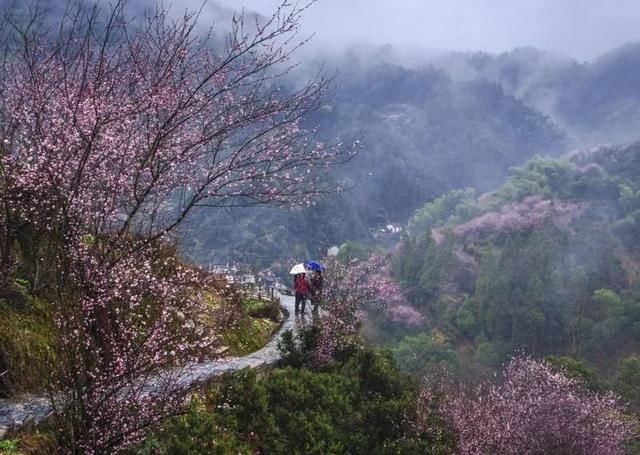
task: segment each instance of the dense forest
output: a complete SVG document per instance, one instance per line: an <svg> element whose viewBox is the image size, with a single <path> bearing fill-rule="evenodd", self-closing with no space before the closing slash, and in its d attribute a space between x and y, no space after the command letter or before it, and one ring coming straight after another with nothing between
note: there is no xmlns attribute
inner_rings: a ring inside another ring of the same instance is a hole
<svg viewBox="0 0 640 455"><path fill-rule="evenodd" d="M499 366L512 353L523 352L538 357L550 355L579 359L596 368L606 380L615 381L621 368L637 368L640 319L640 303L638 299L640 179L640 148L636 145L627 147L608 147L575 154L563 159L536 158L515 169L502 187L496 191L476 197L473 191L453 191L425 205L412 216L406 236L395 255L395 274L407 291L410 301L427 316L429 338L406 338L399 349L420 351L420 342L429 347L441 335L447 340L438 347L451 350L448 360L460 364L489 367ZM428 369L428 360L422 367Z"/></svg>

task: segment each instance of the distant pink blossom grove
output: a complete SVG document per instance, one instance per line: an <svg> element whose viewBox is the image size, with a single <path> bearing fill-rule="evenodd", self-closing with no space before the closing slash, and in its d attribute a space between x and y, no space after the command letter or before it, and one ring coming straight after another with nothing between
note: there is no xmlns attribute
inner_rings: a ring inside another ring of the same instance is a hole
<svg viewBox="0 0 640 455"><path fill-rule="evenodd" d="M580 455L600 454L605 455L624 454L624 444L632 435L631 425L623 416L623 408L617 397L610 393L599 395L583 389L577 380L569 378L553 369L546 363L528 358L516 358L508 364L504 373L504 382L497 384L486 384L470 391L450 391L444 395L441 407L442 414L458 437L460 453L466 455L482 455L486 454L515 455L562 453ZM433 400L433 394L425 393L420 396L423 401ZM429 409L428 403L421 403L421 409Z"/></svg>
<svg viewBox="0 0 640 455"><path fill-rule="evenodd" d="M540 196L529 196L520 202L505 205L499 212L489 212L456 226L452 230L455 237L467 239L475 239L491 233L506 233L541 227L545 222L550 222L561 228L567 228L570 223L581 215L588 205L582 202L576 202L553 199L544 199ZM442 229L434 229L432 233L436 242L440 243L444 239Z"/></svg>

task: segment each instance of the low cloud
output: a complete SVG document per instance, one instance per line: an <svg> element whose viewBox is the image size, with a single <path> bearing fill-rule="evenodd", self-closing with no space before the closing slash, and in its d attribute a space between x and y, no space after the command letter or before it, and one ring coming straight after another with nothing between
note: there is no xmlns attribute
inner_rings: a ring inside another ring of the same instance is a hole
<svg viewBox="0 0 640 455"><path fill-rule="evenodd" d="M554 51L582 60L591 59L626 42L640 40L640 3L636 0L563 0L522 0L507 2L503 0L395 0L320 0L305 13L304 33L316 33L315 46L346 47L355 43L392 44L401 47L431 49L480 50L492 52L500 52L523 46L531 46ZM280 2L276 0L219 0L224 6L234 9L243 7L268 15Z"/></svg>

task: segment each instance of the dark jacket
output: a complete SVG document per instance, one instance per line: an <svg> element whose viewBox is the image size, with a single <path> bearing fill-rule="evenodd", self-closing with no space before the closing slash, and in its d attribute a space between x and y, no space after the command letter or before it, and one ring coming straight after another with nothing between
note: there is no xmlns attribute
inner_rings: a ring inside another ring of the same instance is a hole
<svg viewBox="0 0 640 455"><path fill-rule="evenodd" d="M323 286L323 277L321 273L316 272L315 271L310 278L310 283L311 291L314 296L318 297L321 295Z"/></svg>

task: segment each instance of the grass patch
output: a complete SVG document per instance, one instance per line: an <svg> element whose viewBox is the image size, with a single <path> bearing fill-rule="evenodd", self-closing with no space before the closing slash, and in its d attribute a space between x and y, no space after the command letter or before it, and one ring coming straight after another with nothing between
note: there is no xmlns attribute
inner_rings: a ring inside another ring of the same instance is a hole
<svg viewBox="0 0 640 455"><path fill-rule="evenodd" d="M264 318L269 319L275 322L280 322L282 317L279 302L274 300L275 301L258 301L258 304L252 303L250 307L248 307L248 315L253 318Z"/></svg>
<svg viewBox="0 0 640 455"><path fill-rule="evenodd" d="M281 321L281 314L279 305L277 301L265 301L252 298L242 300L240 307L238 318L233 326L223 334L223 338L225 345L229 347L229 354L239 356L246 355L263 347L270 339L279 326Z"/></svg>
<svg viewBox="0 0 640 455"><path fill-rule="evenodd" d="M0 440L0 455L31 455L63 453L62 449L57 440L55 433L50 430L41 431L39 430L25 432L23 431L13 435L9 439Z"/></svg>
<svg viewBox="0 0 640 455"><path fill-rule="evenodd" d="M0 455L7 455L20 454L18 447L19 439L4 439L0 441Z"/></svg>
<svg viewBox="0 0 640 455"><path fill-rule="evenodd" d="M246 355L261 348L270 340L273 333L279 326L279 324L269 319L262 319L248 318L243 320L232 330L223 335L224 342L229 348L229 354L239 356Z"/></svg>
<svg viewBox="0 0 640 455"><path fill-rule="evenodd" d="M49 369L54 353L54 329L47 302L37 298L30 296L25 293L26 305L14 306L4 299L0 299L0 356L0 375L6 369L7 373L0 377L0 395L10 395L18 393L39 391L43 389L49 377Z"/></svg>

